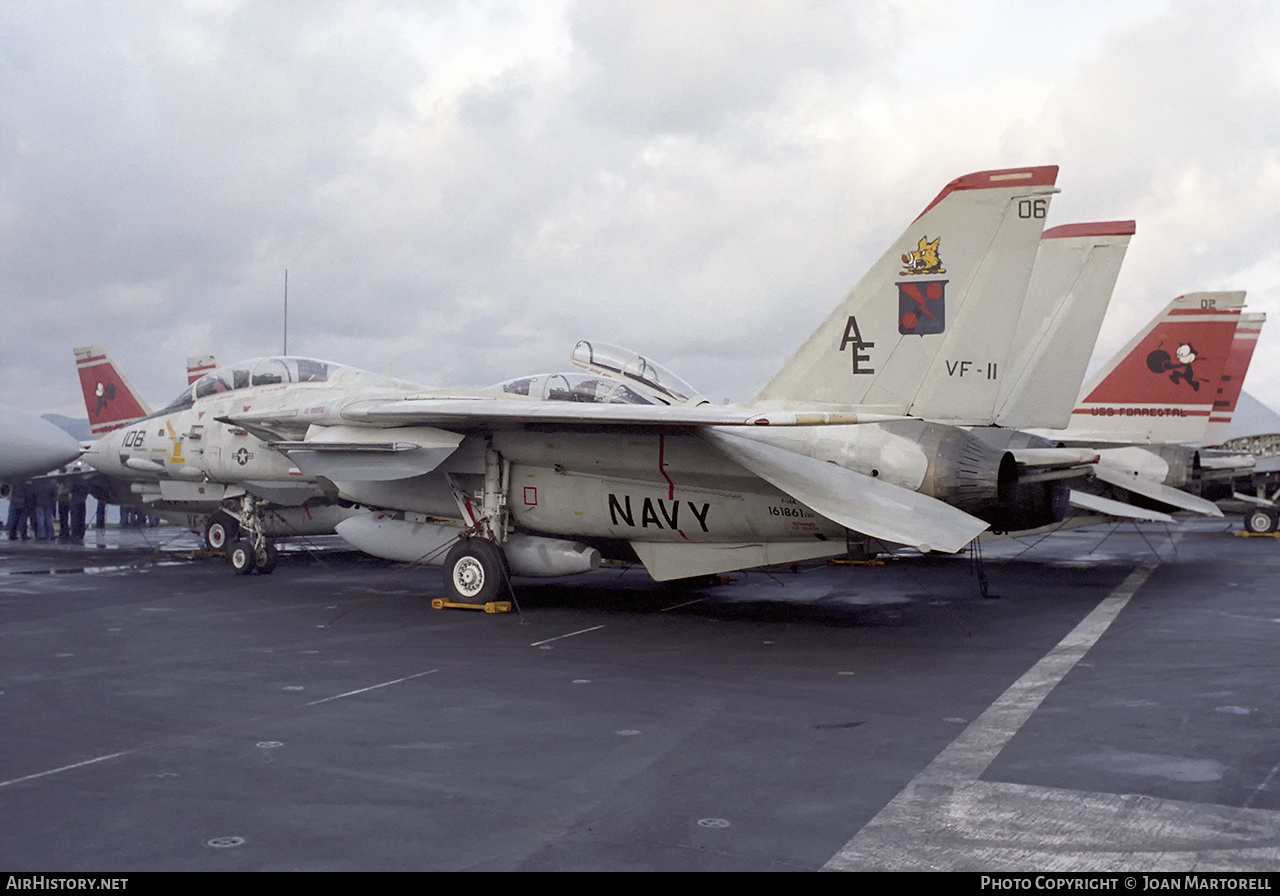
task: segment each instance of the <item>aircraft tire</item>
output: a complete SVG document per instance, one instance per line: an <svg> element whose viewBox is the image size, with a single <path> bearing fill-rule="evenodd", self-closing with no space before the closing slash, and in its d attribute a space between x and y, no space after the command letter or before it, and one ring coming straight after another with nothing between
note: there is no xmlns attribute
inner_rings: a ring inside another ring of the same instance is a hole
<svg viewBox="0 0 1280 896"><path fill-rule="evenodd" d="M1277 514L1269 510L1259 508L1248 513L1245 518L1245 527L1250 533L1259 534L1267 534L1275 532L1277 528Z"/></svg>
<svg viewBox="0 0 1280 896"><path fill-rule="evenodd" d="M278 561L278 548L270 541L265 541L263 549L257 552L255 556L256 571L260 574L267 575L274 571Z"/></svg>
<svg viewBox="0 0 1280 896"><path fill-rule="evenodd" d="M505 558L499 546L485 538L473 538L460 541L449 551L444 568L444 583L448 600L464 603L480 604L500 599L506 594L508 577Z"/></svg>
<svg viewBox="0 0 1280 896"><path fill-rule="evenodd" d="M224 511L218 511L211 516L205 528L204 539L206 549L217 552L224 551L230 542L238 538L240 530L239 523L232 517Z"/></svg>
<svg viewBox="0 0 1280 896"><path fill-rule="evenodd" d="M242 539L237 538L228 544L227 551L228 560L234 572L238 575L248 575L253 573L257 565L255 553L250 543Z"/></svg>

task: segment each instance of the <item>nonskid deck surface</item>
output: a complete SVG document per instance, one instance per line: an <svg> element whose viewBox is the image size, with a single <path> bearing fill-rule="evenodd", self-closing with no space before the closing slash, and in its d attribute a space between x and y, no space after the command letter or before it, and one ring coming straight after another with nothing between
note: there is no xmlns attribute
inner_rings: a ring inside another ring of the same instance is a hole
<svg viewBox="0 0 1280 896"><path fill-rule="evenodd" d="M85 546L0 542L0 704L5 726L0 761L0 867L19 870L288 869L591 869L812 870L824 868L1100 869L1280 869L1280 674L1280 610L1275 597L1280 547L1270 539L1235 539L1226 521L1084 530L983 547L992 598L981 597L968 557L896 557L884 566L738 572L725 585L685 590L654 584L640 568L611 567L569 579L519 582L516 612L504 616L430 609L442 592L438 569L407 570L335 548L285 553L274 575L239 577L174 529L90 532Z"/></svg>

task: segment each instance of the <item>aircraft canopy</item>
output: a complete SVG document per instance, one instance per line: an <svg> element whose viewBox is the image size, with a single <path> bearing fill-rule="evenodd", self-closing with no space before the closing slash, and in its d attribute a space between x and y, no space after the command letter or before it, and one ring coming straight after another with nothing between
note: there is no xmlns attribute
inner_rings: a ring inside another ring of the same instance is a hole
<svg viewBox="0 0 1280 896"><path fill-rule="evenodd" d="M197 380L161 411L171 413L192 406L196 399L241 389L279 384L327 382L337 371L345 369L342 365L316 359L287 356L274 356L247 360L216 369Z"/></svg>
<svg viewBox="0 0 1280 896"><path fill-rule="evenodd" d="M572 363L577 368L609 378L619 377L636 382L650 393L657 393L657 398L666 403L689 404L701 404L707 402L694 388L663 366L627 349L606 343L581 340L576 345L572 354Z"/></svg>
<svg viewBox="0 0 1280 896"><path fill-rule="evenodd" d="M529 395L545 401L563 401L602 404L620 404L651 405L656 403L653 399L637 391L619 380L587 375L575 372L536 375L512 379L491 387L490 391L500 391L510 394Z"/></svg>

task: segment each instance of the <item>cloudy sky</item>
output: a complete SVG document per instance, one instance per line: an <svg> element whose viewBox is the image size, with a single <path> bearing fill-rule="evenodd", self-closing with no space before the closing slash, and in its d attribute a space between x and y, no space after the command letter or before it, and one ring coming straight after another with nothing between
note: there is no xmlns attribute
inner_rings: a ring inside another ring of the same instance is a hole
<svg viewBox="0 0 1280 896"><path fill-rule="evenodd" d="M83 415L71 348L105 345L141 393L157 406L179 391L187 356L213 352L223 361L281 352L285 270L289 271L289 350L437 385L485 385L520 374L561 369L578 337L620 342L665 363L713 398L747 399L948 180L970 171L1037 164L1062 166L1049 223L1134 218L1139 223L1094 360L1098 363L1176 294L1203 289L1248 289L1250 308L1271 314L1247 387L1270 405L1280 402L1280 162L1280 5L1269 2L946 0L619 2L311 2L3 0L0 10L0 306L4 309L0 401L34 411Z"/></svg>

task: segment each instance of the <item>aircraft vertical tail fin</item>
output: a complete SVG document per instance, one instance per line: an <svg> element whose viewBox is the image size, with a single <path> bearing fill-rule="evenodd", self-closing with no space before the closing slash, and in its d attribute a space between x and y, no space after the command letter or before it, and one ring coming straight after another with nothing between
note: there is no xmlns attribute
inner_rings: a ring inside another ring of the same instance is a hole
<svg viewBox="0 0 1280 896"><path fill-rule="evenodd" d="M1151 443L1196 443L1203 438L1240 319L1245 292L1191 292L1174 300L1086 384L1063 437L1072 441Z"/></svg>
<svg viewBox="0 0 1280 896"><path fill-rule="evenodd" d="M1063 225L1043 232L1015 337L1008 377L1003 378L995 423L1015 428L1063 428L1068 426L1100 328L1136 223L1132 220Z"/></svg>
<svg viewBox="0 0 1280 896"><path fill-rule="evenodd" d="M1227 440L1231 422L1243 390L1244 381L1266 317L1265 313L1243 313L1240 318L1227 359L1226 369L1223 373L1203 440L1206 444L1215 445Z"/></svg>
<svg viewBox="0 0 1280 896"><path fill-rule="evenodd" d="M187 381L190 386L206 374L217 368L216 357L212 354L203 356L195 356L187 358Z"/></svg>
<svg viewBox="0 0 1280 896"><path fill-rule="evenodd" d="M131 387L122 373L118 371L104 349L96 346L74 348L77 368L93 437L97 438L104 433L127 425L149 415L150 409Z"/></svg>
<svg viewBox="0 0 1280 896"><path fill-rule="evenodd" d="M815 332L754 397L753 404L858 407L868 412L906 414L957 423L987 423L993 418L1004 367L1007 363L1058 170L1056 165L974 173L952 181L914 221Z"/></svg>

